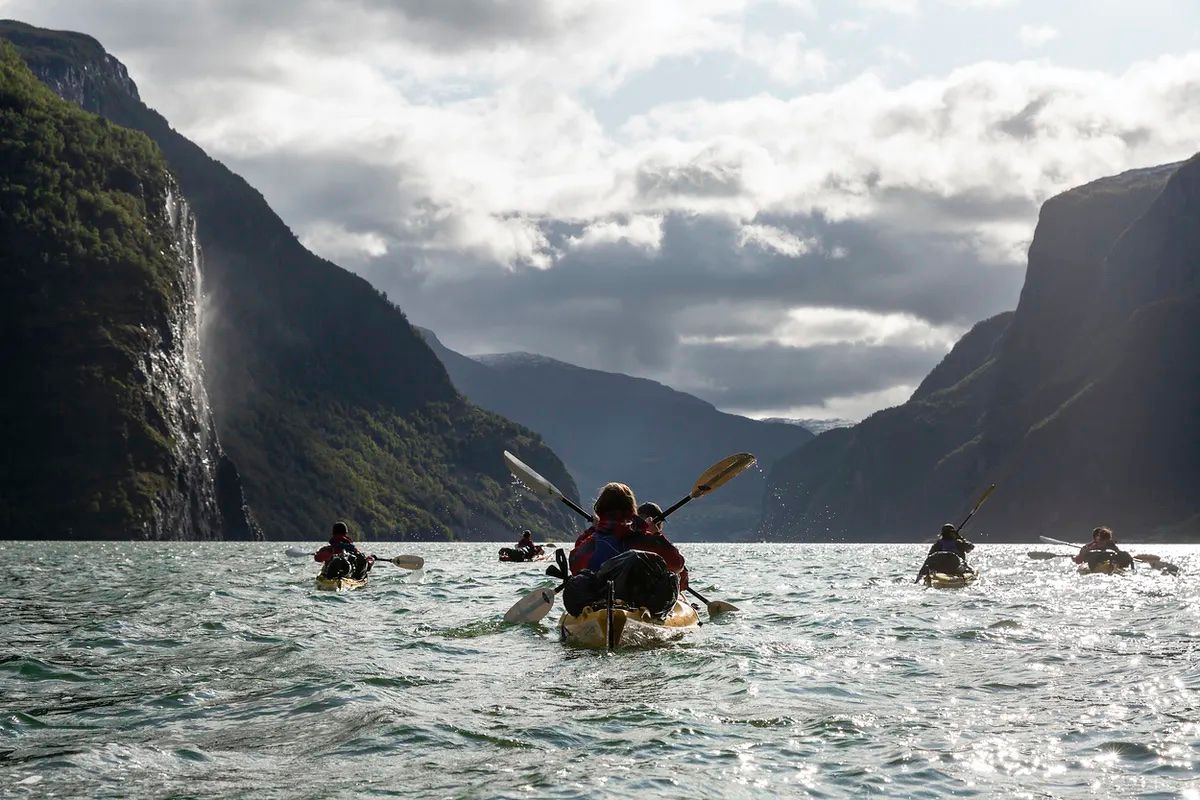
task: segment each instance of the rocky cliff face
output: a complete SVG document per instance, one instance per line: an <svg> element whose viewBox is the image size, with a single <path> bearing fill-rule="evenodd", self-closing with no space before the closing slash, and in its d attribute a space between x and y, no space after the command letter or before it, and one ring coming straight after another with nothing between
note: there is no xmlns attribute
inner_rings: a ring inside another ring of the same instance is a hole
<svg viewBox="0 0 1200 800"><path fill-rule="evenodd" d="M4 447L0 473L0 514L4 536L139 538L251 538L258 534L242 500L238 476L219 446L204 386L198 334L199 255L193 218L156 149L145 137L109 126L57 98L30 74L15 51L5 45L0 58L0 313L7 390L0 401Z"/></svg>
<svg viewBox="0 0 1200 800"><path fill-rule="evenodd" d="M39 79L115 123L145 132L160 148L198 218L208 313L202 333L205 377L221 443L241 471L247 497L268 537L286 539L322 535L334 519L346 519L359 531L376 538L507 538L516 527L531 527L560 535L577 524L566 510L526 498L515 491L499 455L511 449L571 495L575 486L560 461L532 432L473 406L455 391L442 366L395 305L365 281L308 252L254 189L169 127L165 119L143 105L123 69L89 36L43 30L12 22L0 24L0 37L14 42Z"/></svg>
<svg viewBox="0 0 1200 800"><path fill-rule="evenodd" d="M1200 159L1125 173L1065 192L1045 203L1030 250L1027 277L1019 305L1009 320L981 324L964 339L904 406L879 413L849 431L834 431L784 460L773 473L761 531L777 538L899 539L931 535L940 523L966 510L974 494L993 481L999 488L975 524L1001 538L1024 539L1043 531L1082 537L1093 525L1110 524L1127 539L1200 539L1200 225Z"/></svg>

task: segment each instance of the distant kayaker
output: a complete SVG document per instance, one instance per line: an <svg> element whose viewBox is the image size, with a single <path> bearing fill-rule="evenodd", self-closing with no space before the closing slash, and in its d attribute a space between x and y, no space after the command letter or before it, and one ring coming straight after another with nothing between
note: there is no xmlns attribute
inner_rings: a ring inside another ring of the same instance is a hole
<svg viewBox="0 0 1200 800"><path fill-rule="evenodd" d="M314 554L314 560L325 565L322 570L322 577L351 577L360 579L366 576L375 560L375 556L361 553L351 538L346 523L340 521L333 524L330 542ZM332 574L335 572L344 572L345 574Z"/></svg>
<svg viewBox="0 0 1200 800"><path fill-rule="evenodd" d="M967 553L974 549L974 544L966 540L959 533L955 525L947 523L942 526L940 537L930 548L918 576L918 580L932 572L938 572L950 574L960 574L973 571L967 562Z"/></svg>
<svg viewBox="0 0 1200 800"><path fill-rule="evenodd" d="M572 576L586 569L596 571L608 560L626 551L637 550L652 552L662 557L668 569L679 577L681 591L687 587L687 572L683 555L661 534L661 525L652 524L640 514L635 495L628 485L610 482L602 489L593 505L598 520L580 535L568 559ZM651 515L660 515L662 510L653 504L645 504L642 508L650 508Z"/></svg>
<svg viewBox="0 0 1200 800"><path fill-rule="evenodd" d="M535 554L538 549L537 545L533 542L532 533L529 529L524 530L521 538L516 545L516 549L525 550L531 555Z"/></svg>
<svg viewBox="0 0 1200 800"><path fill-rule="evenodd" d="M1105 551L1116 553L1122 553L1121 549L1116 545L1113 532L1110 528L1101 526L1094 529L1092 533L1092 541L1082 547L1077 555L1072 558L1075 563L1085 563L1088 552Z"/></svg>

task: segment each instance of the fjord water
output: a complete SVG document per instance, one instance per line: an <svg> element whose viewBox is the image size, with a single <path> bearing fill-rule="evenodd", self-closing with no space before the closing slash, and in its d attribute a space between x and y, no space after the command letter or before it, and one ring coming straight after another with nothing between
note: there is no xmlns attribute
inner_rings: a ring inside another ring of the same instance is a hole
<svg viewBox="0 0 1200 800"><path fill-rule="evenodd" d="M419 574L380 565L366 590L341 595L314 591L312 562L285 557L283 544L0 543L0 778L5 796L174 797L625 797L863 797L1200 797L1200 547L1147 547L1184 567L1178 578L1141 570L1134 576L1077 576L1066 560L1032 561L1021 546L981 546L982 579L965 590L932 590L911 584L923 545L685 545L695 584L704 594L736 602L743 611L712 622L684 642L652 650L607 655L560 646L552 624L561 606L540 626L506 626L503 610L545 579L541 564L498 564L493 544L373 544L379 554L416 553L427 560Z"/></svg>

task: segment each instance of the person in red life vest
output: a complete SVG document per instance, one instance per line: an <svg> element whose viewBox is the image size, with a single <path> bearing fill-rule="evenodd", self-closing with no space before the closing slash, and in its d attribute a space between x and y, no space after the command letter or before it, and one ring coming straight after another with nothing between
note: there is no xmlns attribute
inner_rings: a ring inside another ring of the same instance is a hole
<svg viewBox="0 0 1200 800"><path fill-rule="evenodd" d="M1096 527L1092 533L1092 541L1082 547L1077 555L1073 556L1073 561L1078 564L1085 563L1089 552L1106 551L1114 554L1124 554L1116 545L1112 529L1105 527Z"/></svg>
<svg viewBox="0 0 1200 800"><path fill-rule="evenodd" d="M542 554L542 549L533 542L531 530L525 529L520 540L516 545L516 549L524 550L531 557Z"/></svg>
<svg viewBox="0 0 1200 800"><path fill-rule="evenodd" d="M375 560L375 556L363 554L350 537L346 523L340 521L333 524L330 542L314 554L314 560L323 564L322 577L336 578L341 577L365 578Z"/></svg>
<svg viewBox="0 0 1200 800"><path fill-rule="evenodd" d="M626 484L610 483L603 487L593 506L597 519L578 539L569 557L569 568L572 576L586 569L596 571L609 559L629 550L641 550L655 553L663 558L669 570L679 576L681 592L687 585L687 573L683 556L661 533L661 525L652 524L639 514L635 494ZM652 513L657 516L662 511L652 504L646 504L653 507Z"/></svg>

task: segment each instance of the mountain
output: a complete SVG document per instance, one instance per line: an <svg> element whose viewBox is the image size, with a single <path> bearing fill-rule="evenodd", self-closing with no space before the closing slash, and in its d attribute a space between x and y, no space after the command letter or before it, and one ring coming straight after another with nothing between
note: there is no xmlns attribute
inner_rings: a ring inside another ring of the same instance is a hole
<svg viewBox="0 0 1200 800"><path fill-rule="evenodd" d="M580 367L538 355L518 352L469 358L444 346L431 331L420 329L461 392L477 404L539 431L564 461L584 493L595 493L606 481L619 480L631 484L641 501L654 500L665 508L691 490L691 483L708 465L733 452L749 451L757 455L763 468L769 467L779 456L812 439L812 433L794 424L761 422L721 412L707 402L654 381ZM744 538L757 524L765 478L761 470L751 470L701 501L686 506L670 519L671 529L686 538Z"/></svg>
<svg viewBox="0 0 1200 800"><path fill-rule="evenodd" d="M878 413L853 428L829 432L781 461L773 472L760 532L774 540L899 539L934 535L939 524L964 512L985 484L998 484L977 525L997 538L1026 539L1042 531L1083 540L1093 526L1106 523L1127 539L1200 539L1200 329L1200 155L1184 163L1131 171L1067 191L1044 204L1030 249L1026 281L1016 311L982 323L966 335L904 405Z"/></svg>
<svg viewBox="0 0 1200 800"><path fill-rule="evenodd" d="M11 46L0 43L0 349L4 356L6 388L0 395L0 524L3 538L262 538L246 508L237 471L220 447L202 378L196 313L198 273L194 220L157 148L143 135L114 126L67 103L37 81Z"/></svg>
<svg viewBox="0 0 1200 800"><path fill-rule="evenodd" d="M556 531L577 527L567 511L515 493L500 456L508 448L572 495L576 488L559 460L533 432L470 405L454 388L441 364L412 328L399 308L364 280L307 251L256 190L173 129L142 102L125 69L91 37L2 22L0 37L14 43L36 76L64 97L118 125L142 131L158 146L198 219L197 234L203 252L204 312L202 338L205 379L220 440L241 471L247 499L269 538L287 539L320 537L337 518L372 538L504 538L521 525Z"/></svg>

